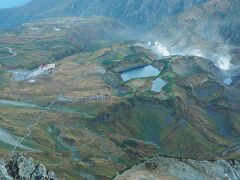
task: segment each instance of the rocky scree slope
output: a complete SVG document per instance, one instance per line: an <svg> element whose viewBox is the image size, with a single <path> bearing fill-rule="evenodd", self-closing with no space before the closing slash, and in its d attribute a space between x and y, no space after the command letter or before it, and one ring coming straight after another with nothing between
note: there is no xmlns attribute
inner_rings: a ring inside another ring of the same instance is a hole
<svg viewBox="0 0 240 180"><path fill-rule="evenodd" d="M236 160L223 160L209 161L203 160L205 161L200 161L189 159L183 159L163 157L155 157L149 159L144 162L132 167L132 168L115 177L116 180L131 179L138 177L149 179L176 179L193 180L191 179L200 180L223 179L227 179L236 180L240 179L240 162Z"/></svg>

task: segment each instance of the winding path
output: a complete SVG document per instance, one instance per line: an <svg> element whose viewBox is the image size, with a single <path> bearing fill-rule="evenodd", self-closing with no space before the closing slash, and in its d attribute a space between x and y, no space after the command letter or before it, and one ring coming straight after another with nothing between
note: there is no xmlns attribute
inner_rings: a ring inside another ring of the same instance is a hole
<svg viewBox="0 0 240 180"><path fill-rule="evenodd" d="M225 156L235 152L240 152L240 144L238 144L234 146L225 150L221 155L224 157Z"/></svg>
<svg viewBox="0 0 240 180"><path fill-rule="evenodd" d="M11 55L6 56L4 57L0 57L0 60L14 57L18 55L16 52L14 52L12 48L4 46L0 46L0 48L4 48L8 50L8 51Z"/></svg>
<svg viewBox="0 0 240 180"><path fill-rule="evenodd" d="M63 88L63 89L49 105L49 106L46 107L36 119L34 119L32 124L31 124L26 128L28 132L26 135L20 138L19 138L18 142L14 147L11 152L12 157L15 154L16 150L22 143L26 138L30 137L32 133L32 129L37 126L39 122L43 117L53 106L58 100L59 95L60 96L63 96L68 90L75 81L84 78L85 75L89 73L89 69L88 71L80 75L77 75L75 76L70 80L68 85L64 86L66 88Z"/></svg>
<svg viewBox="0 0 240 180"><path fill-rule="evenodd" d="M31 124L27 127L28 133L23 137L19 138L18 143L16 144L11 152L12 156L14 155L17 148L21 146L23 141L31 135L33 127L34 128L37 124L38 126L39 121L48 111L54 104L56 101L56 100L54 101L46 108L44 110L40 115L41 116L39 116L35 119L33 124Z"/></svg>

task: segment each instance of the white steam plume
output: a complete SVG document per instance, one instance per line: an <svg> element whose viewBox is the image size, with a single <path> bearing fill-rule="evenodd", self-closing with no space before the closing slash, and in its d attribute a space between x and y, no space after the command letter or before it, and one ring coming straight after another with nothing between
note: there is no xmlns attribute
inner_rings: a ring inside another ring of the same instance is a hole
<svg viewBox="0 0 240 180"><path fill-rule="evenodd" d="M164 56L169 56L170 54L170 53L167 48L168 47L163 46L163 45L156 41L154 44L153 49L156 53Z"/></svg>
<svg viewBox="0 0 240 180"><path fill-rule="evenodd" d="M170 53L167 48L168 47L163 46L162 44L157 41L156 40L153 44L150 40L148 43L148 48L152 50L155 54L165 56L169 56L170 54Z"/></svg>
<svg viewBox="0 0 240 180"><path fill-rule="evenodd" d="M201 48L191 49L190 47L185 49L181 48L177 49L179 48L173 47L175 48L170 48L170 50L165 46L157 41L154 42L150 41L149 42L145 44L143 43L138 43L135 45L140 46L149 49L155 53L156 55L163 56L177 55L190 56L196 56L210 59L215 65L217 67L222 70L231 70L232 66L231 61L231 56L227 54L223 54L213 53L206 50L200 49Z"/></svg>
<svg viewBox="0 0 240 180"><path fill-rule="evenodd" d="M231 57L228 55L224 55L226 56L220 56L216 63L215 64L216 66L223 70L230 70L231 66Z"/></svg>

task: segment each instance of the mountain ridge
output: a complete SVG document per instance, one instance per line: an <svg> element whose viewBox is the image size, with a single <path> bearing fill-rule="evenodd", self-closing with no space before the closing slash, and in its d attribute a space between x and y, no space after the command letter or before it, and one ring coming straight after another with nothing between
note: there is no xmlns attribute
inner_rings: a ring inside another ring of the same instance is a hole
<svg viewBox="0 0 240 180"><path fill-rule="evenodd" d="M201 35L205 33L204 29L217 29L218 33L224 42L236 45L240 45L240 34L238 30L240 26L239 18L240 6L240 1L225 0L221 1L217 0L175 0L171 1L145 0L135 1L123 0L114 0L113 2L108 0L101 1L97 0L84 1L74 0L42 0L44 1L34 0L29 3L21 7L10 9L0 10L0 29L9 29L18 27L24 23L46 18L67 17L76 17L107 16L115 19L136 30L143 32L148 32L158 27L161 28L180 30L182 31L187 28L195 30L198 28L198 31ZM211 35L205 35L205 37L212 39ZM201 21L196 27L194 22ZM212 31L212 35L215 35L216 31Z"/></svg>
<svg viewBox="0 0 240 180"><path fill-rule="evenodd" d="M126 0L122 1L118 0L114 0L114 2L107 0L102 1L96 0L84 1L74 0L67 1L63 0L57 1L55 0L45 1L34 0L24 6L17 8L5 10L0 11L0 17L5 15L5 19L1 19L2 21L0 27L13 27L22 23L30 21L41 18L52 17L77 16L81 16L102 15L113 17L126 23L131 26L141 25L141 29L147 22L147 26L151 26L151 29L157 21L167 15L172 15L172 14L181 12L205 1L206 0L189 0L185 1L181 0L167 1L159 1L155 0L151 1L132 1ZM8 20L15 20L16 24L11 21ZM13 10L15 15L12 14Z"/></svg>

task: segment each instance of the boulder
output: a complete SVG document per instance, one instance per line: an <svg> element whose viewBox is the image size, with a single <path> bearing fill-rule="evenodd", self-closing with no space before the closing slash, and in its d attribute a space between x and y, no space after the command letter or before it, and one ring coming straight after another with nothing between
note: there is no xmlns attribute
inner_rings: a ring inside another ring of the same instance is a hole
<svg viewBox="0 0 240 180"><path fill-rule="evenodd" d="M13 180L13 178L9 176L6 168L4 167L6 166L3 160L1 158L0 161L0 179L3 180Z"/></svg>
<svg viewBox="0 0 240 180"><path fill-rule="evenodd" d="M38 164L40 165L37 165L32 175L32 176L31 180L44 180L48 179L48 176L46 168L43 164Z"/></svg>
<svg viewBox="0 0 240 180"><path fill-rule="evenodd" d="M3 180L56 180L56 178L54 172L50 170L47 170L45 165L41 164L35 166L32 158L30 157L28 157L24 154L15 154L6 165L2 162L0 160L0 179Z"/></svg>
<svg viewBox="0 0 240 180"><path fill-rule="evenodd" d="M13 177L15 178L24 179L30 179L31 177L31 175L35 169L34 162L33 164L33 159L31 157L27 157L23 154L17 154L11 158L10 163L7 165L9 174Z"/></svg>

